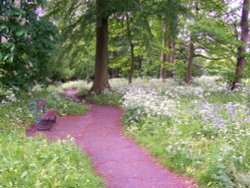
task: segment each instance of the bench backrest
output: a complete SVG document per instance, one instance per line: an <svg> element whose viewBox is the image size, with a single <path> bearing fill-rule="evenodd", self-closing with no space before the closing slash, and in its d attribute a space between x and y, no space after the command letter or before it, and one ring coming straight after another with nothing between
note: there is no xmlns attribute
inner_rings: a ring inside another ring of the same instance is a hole
<svg viewBox="0 0 250 188"><path fill-rule="evenodd" d="M48 101L44 100L40 102L38 102L38 105L37 103L38 108L41 108L45 106L47 102Z"/></svg>
<svg viewBox="0 0 250 188"><path fill-rule="evenodd" d="M45 114L46 110L45 106L47 102L46 100L42 99L37 99L36 101L29 104L29 108L30 110L35 112L35 117L38 118L39 118L39 114L40 110L44 113L42 114Z"/></svg>

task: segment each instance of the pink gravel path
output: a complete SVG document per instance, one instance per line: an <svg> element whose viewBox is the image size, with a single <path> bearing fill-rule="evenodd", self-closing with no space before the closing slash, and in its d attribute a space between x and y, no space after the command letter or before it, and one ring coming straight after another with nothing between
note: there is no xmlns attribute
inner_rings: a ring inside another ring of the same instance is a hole
<svg viewBox="0 0 250 188"><path fill-rule="evenodd" d="M46 135L47 139L51 140L64 139L68 136L73 137L77 146L85 152L89 156L98 175L100 175L106 182L107 188L187 188L194 187L194 183L190 180L176 175L164 169L143 150L139 147L129 138L123 135L123 128L120 122L120 119L123 113L121 109L93 104L89 104L90 110L85 116L72 116L59 118L57 122L50 131L39 132L34 130L26 132L30 136L41 133Z"/></svg>

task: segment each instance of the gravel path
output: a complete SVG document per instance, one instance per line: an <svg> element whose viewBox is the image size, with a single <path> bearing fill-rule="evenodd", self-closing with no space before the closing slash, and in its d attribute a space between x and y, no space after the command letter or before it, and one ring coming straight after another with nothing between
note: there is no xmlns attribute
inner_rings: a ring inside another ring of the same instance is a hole
<svg viewBox="0 0 250 188"><path fill-rule="evenodd" d="M84 151L89 156L98 175L100 175L106 182L107 188L185 188L194 187L194 183L186 178L177 176L171 172L164 169L142 149L135 144L133 140L123 135L123 128L120 122L120 119L123 113L121 109L93 104L88 104L90 110L85 116L72 116L59 118L57 122L50 131L45 131L41 132L35 131L29 131L28 134L30 136L41 133L46 135L47 139L51 140L64 139L69 136L74 138L74 140L78 147Z"/></svg>

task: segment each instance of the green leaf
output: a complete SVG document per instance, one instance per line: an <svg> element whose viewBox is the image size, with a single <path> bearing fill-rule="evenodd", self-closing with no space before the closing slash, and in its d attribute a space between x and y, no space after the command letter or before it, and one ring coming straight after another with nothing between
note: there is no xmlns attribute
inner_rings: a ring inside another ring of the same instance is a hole
<svg viewBox="0 0 250 188"><path fill-rule="evenodd" d="M21 30L17 32L16 31L16 36L21 37L21 36L26 34L26 31L25 30Z"/></svg>
<svg viewBox="0 0 250 188"><path fill-rule="evenodd" d="M8 54L4 56L3 61L6 61L11 55L12 54Z"/></svg>
<svg viewBox="0 0 250 188"><path fill-rule="evenodd" d="M0 31L3 30L8 30L8 27L4 25L1 25L0 27Z"/></svg>

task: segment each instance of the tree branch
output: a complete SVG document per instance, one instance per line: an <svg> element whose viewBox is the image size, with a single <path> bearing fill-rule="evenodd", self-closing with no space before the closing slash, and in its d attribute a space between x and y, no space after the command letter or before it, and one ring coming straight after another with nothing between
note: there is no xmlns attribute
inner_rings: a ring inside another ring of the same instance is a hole
<svg viewBox="0 0 250 188"><path fill-rule="evenodd" d="M211 60L217 60L230 59L228 57L216 58L208 57L204 55L199 54L195 54L194 57L200 57Z"/></svg>

